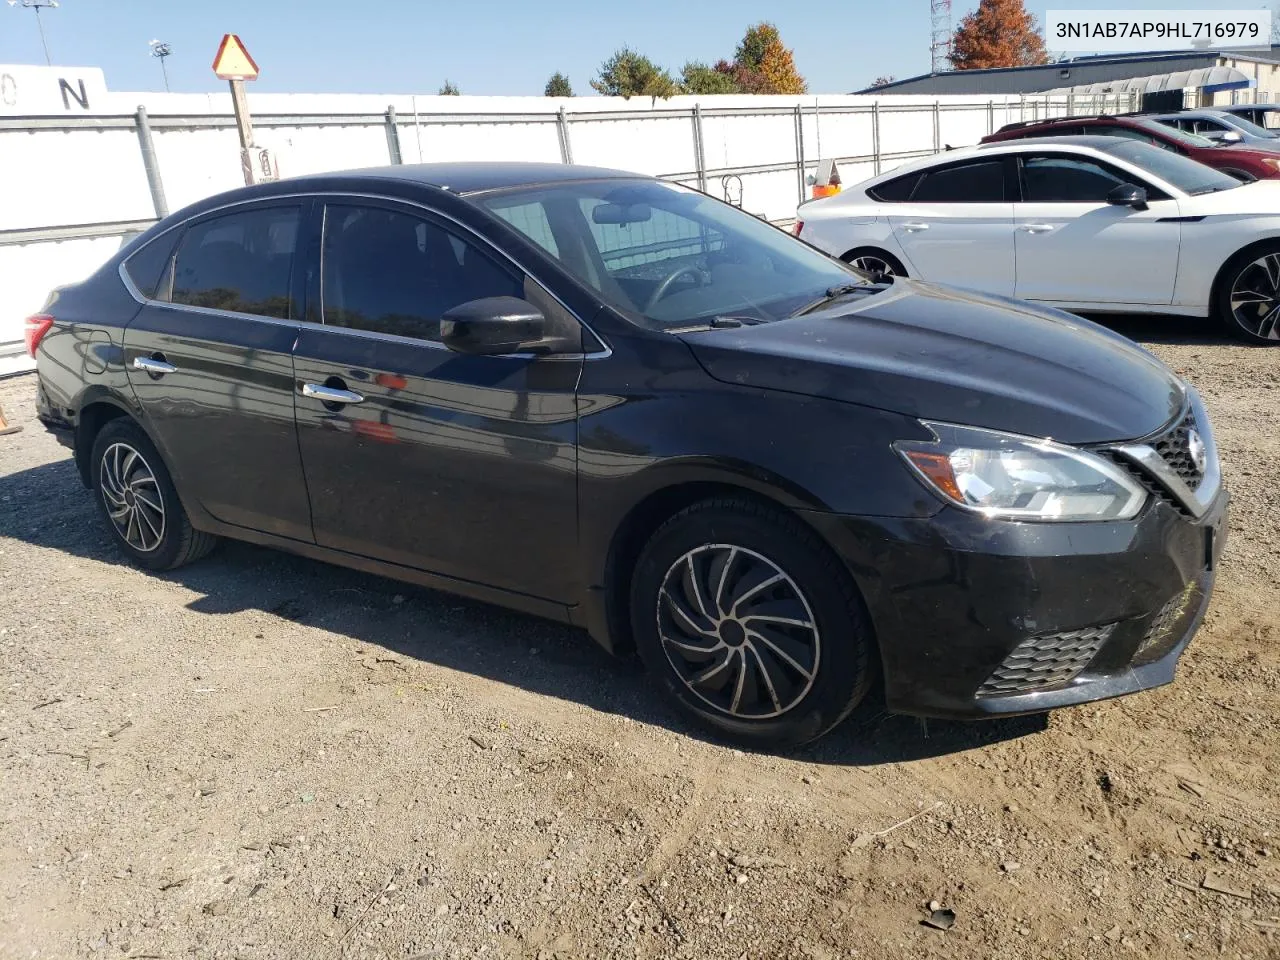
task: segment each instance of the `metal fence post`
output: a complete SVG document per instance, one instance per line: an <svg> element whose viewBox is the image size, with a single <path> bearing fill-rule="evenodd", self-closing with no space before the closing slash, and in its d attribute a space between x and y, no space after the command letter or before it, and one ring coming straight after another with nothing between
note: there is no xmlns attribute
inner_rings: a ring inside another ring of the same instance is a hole
<svg viewBox="0 0 1280 960"><path fill-rule="evenodd" d="M873 171L874 175L879 175L881 171L880 112L878 99L872 106L872 145Z"/></svg>
<svg viewBox="0 0 1280 960"><path fill-rule="evenodd" d="M696 168L700 190L705 193L707 189L706 164L703 137L702 117L700 103L695 103L692 113L692 120Z"/></svg>
<svg viewBox="0 0 1280 960"><path fill-rule="evenodd" d="M932 119L933 125L933 147L934 153L940 152L941 148L940 125L940 106L939 102L936 98L933 105L933 115Z"/></svg>
<svg viewBox="0 0 1280 960"><path fill-rule="evenodd" d="M573 160L568 120L565 107L561 104L557 116L557 131L562 162L566 164L572 164Z"/></svg>
<svg viewBox="0 0 1280 960"><path fill-rule="evenodd" d="M397 117L394 105L389 105L385 113L385 129L391 165L399 165L403 163L397 123Z"/></svg>
<svg viewBox="0 0 1280 960"><path fill-rule="evenodd" d="M136 112L135 123L143 162L156 217L162 219L168 215L169 211L156 155L147 113L144 106L139 105Z"/></svg>
<svg viewBox="0 0 1280 960"><path fill-rule="evenodd" d="M989 99L987 106L987 134L989 135L995 132L994 113L994 101Z"/></svg>
<svg viewBox="0 0 1280 960"><path fill-rule="evenodd" d="M803 128L803 105L797 104L794 109L794 126L797 172L798 202L803 203L805 199L805 173L806 165Z"/></svg>

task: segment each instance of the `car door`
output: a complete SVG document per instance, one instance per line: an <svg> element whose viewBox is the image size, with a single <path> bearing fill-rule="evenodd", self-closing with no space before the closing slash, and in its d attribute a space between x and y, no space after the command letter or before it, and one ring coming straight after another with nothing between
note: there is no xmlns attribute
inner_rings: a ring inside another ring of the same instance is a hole
<svg viewBox="0 0 1280 960"><path fill-rule="evenodd" d="M183 495L224 523L310 541L311 523L294 422L292 348L298 332L296 251L303 205L296 201L267 201L212 212L186 224L158 282L139 292L144 304L125 332L123 341L129 380L150 432L159 445Z"/></svg>
<svg viewBox="0 0 1280 960"><path fill-rule="evenodd" d="M1088 155L1048 151L1019 154L1021 198L1016 205L1016 296L1026 299L1064 302L1169 304L1172 300L1178 265L1180 234L1178 203L1157 188L1112 165ZM1133 184L1148 190L1148 207L1142 210L1106 203L1108 192L1123 184Z"/></svg>
<svg viewBox="0 0 1280 960"><path fill-rule="evenodd" d="M892 211L889 218L895 238L908 258L908 273L919 278L1002 295L1012 295L1014 288L1013 204L1007 194L1008 168L1004 158L992 157L956 163L926 170L916 183L910 199Z"/></svg>
<svg viewBox="0 0 1280 960"><path fill-rule="evenodd" d="M364 199L334 199L316 208L319 266L307 284L318 322L302 328L295 350L299 442L319 545L559 602L572 598L570 551L576 546L576 389L582 363L581 353L559 357L467 355L450 351L439 340L441 314L460 303L493 295L536 299L548 317L582 335L574 319L505 258L456 223L418 207Z"/></svg>

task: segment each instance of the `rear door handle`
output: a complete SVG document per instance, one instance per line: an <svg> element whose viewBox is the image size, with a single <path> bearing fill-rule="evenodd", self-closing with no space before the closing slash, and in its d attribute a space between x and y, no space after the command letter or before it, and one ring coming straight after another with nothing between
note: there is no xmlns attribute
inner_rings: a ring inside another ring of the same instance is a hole
<svg viewBox="0 0 1280 960"><path fill-rule="evenodd" d="M301 388L301 392L304 397L318 399L325 403L342 404L355 404L363 402L365 397L352 391L311 383L304 383Z"/></svg>
<svg viewBox="0 0 1280 960"><path fill-rule="evenodd" d="M1031 223L1022 225L1021 229L1026 232L1034 234L1050 232L1054 229L1053 225L1040 223Z"/></svg>
<svg viewBox="0 0 1280 960"><path fill-rule="evenodd" d="M164 360L162 354L152 357L136 356L133 361L134 369L145 372L152 375L161 376L165 374L176 372L178 368Z"/></svg>
<svg viewBox="0 0 1280 960"><path fill-rule="evenodd" d="M927 230L929 229L929 224L922 222L908 222L903 224L903 229L909 232L917 232Z"/></svg>

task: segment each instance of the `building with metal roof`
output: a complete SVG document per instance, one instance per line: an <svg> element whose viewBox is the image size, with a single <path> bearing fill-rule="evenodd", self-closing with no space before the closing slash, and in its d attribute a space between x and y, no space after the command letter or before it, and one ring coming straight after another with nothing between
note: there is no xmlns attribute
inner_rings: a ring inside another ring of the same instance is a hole
<svg viewBox="0 0 1280 960"><path fill-rule="evenodd" d="M1141 93L1148 109L1171 109L1183 106L1210 106L1240 101L1280 101L1280 45L1272 45L1270 51L1237 52L1224 50L1096 55L1072 58L1037 66L947 71L913 77L858 91L862 93L887 94L967 95Z"/></svg>

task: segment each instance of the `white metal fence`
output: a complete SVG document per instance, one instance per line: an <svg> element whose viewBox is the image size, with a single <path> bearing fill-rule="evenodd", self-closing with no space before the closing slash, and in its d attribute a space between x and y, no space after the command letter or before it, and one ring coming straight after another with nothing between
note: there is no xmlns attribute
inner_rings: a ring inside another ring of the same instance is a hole
<svg viewBox="0 0 1280 960"><path fill-rule="evenodd" d="M283 176L388 164L458 160L513 159L587 164L633 170L690 185L775 221L786 222L810 191L806 181L821 159L836 159L848 185L917 157L972 143L1006 123L1054 116L1133 109L1131 98L1111 95L1018 97L755 97L675 98L669 101L519 98L436 98L401 98L376 112L367 110L370 97L266 96L255 100L255 138L275 156ZM237 135L230 109L214 97L146 95L153 109L100 115L0 116L0 354L21 338L22 318L39 307L51 287L87 276L130 236L171 211L242 183ZM345 106L354 103L366 110L317 112L318 102ZM173 111L173 103L197 109Z"/></svg>

